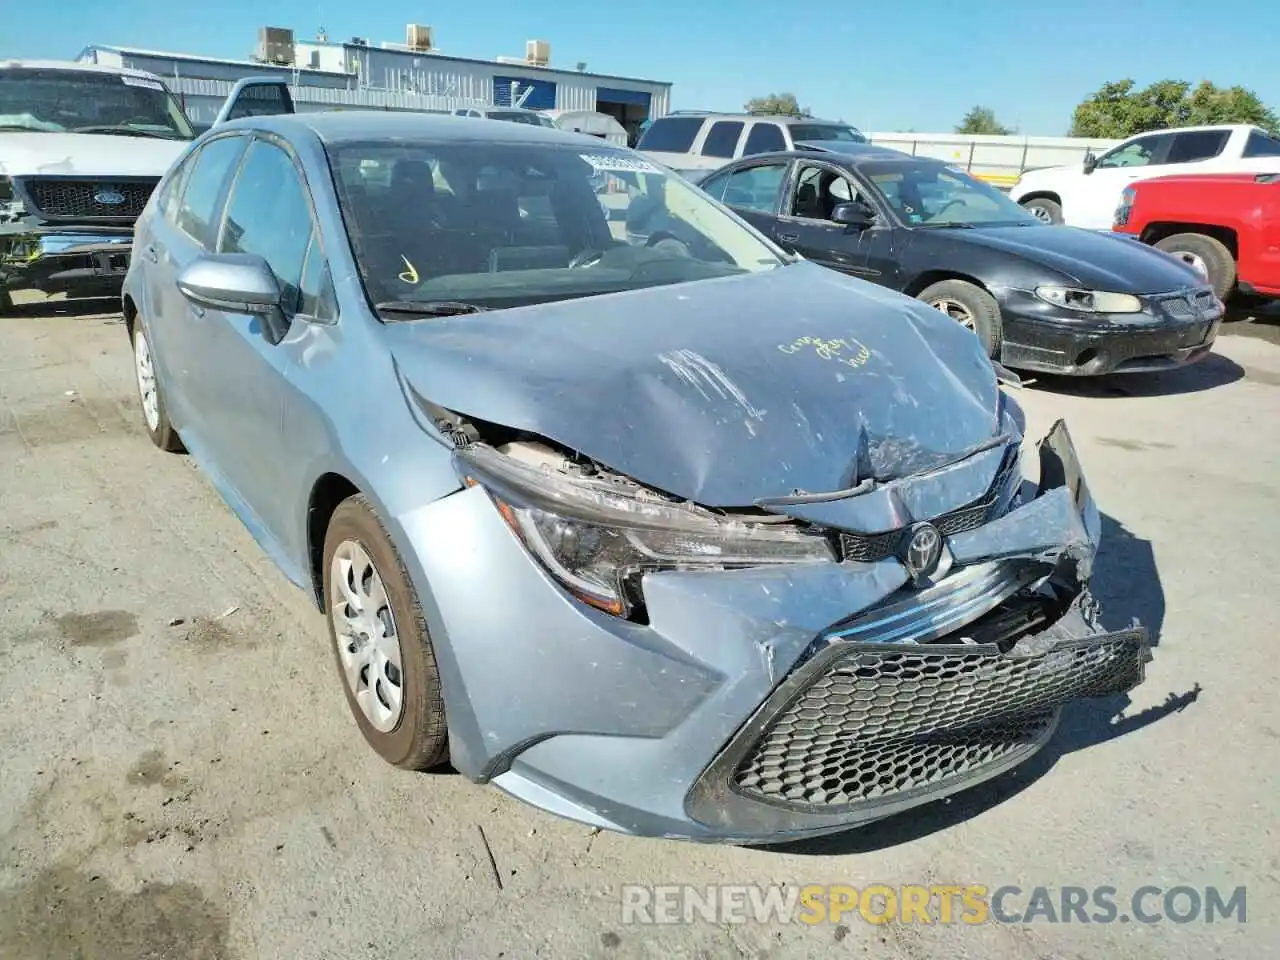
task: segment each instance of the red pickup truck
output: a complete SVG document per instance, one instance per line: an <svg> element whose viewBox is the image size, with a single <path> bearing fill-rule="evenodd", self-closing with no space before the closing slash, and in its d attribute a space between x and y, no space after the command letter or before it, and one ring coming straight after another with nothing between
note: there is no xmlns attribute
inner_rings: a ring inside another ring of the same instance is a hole
<svg viewBox="0 0 1280 960"><path fill-rule="evenodd" d="M1136 237L1183 260L1206 276L1221 300L1234 293L1280 299L1280 173L1264 174L1242 173L1169 176L1140 181L1125 188L1114 218L1113 230Z"/></svg>

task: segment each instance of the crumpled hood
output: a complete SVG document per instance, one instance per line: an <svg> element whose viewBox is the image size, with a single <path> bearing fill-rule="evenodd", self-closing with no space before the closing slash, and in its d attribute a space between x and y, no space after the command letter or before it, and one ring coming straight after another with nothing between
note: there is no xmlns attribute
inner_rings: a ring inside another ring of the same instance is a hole
<svg viewBox="0 0 1280 960"><path fill-rule="evenodd" d="M109 135L29 132L0 132L0 176L14 177L40 175L129 176L162 176L191 142L144 137Z"/></svg>
<svg viewBox="0 0 1280 960"><path fill-rule="evenodd" d="M1022 258L1060 274L1063 279L1089 289L1136 294L1160 294L1204 284L1204 280L1187 265L1163 252L1127 236L1067 226L1036 225L1023 227L987 227L949 232L950 239L957 242L974 244Z"/></svg>
<svg viewBox="0 0 1280 960"><path fill-rule="evenodd" d="M466 316L391 324L383 327L401 375L418 394L454 412L544 436L662 491L709 506L746 506L763 497L844 490L870 477L883 481L943 465L997 435L999 391L993 368L973 334L912 298L804 262L767 272Z"/></svg>

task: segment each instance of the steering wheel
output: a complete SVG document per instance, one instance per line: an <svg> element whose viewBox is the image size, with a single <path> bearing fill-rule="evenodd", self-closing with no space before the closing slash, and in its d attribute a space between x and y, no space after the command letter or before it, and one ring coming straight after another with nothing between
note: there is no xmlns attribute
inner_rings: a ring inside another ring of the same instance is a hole
<svg viewBox="0 0 1280 960"><path fill-rule="evenodd" d="M599 262L604 255L604 251L593 248L589 248L581 251L571 259L568 265L569 269L587 268L593 266Z"/></svg>
<svg viewBox="0 0 1280 960"><path fill-rule="evenodd" d="M646 242L645 247L672 253L679 256L691 257L692 253L688 244L671 233L660 231L651 235Z"/></svg>

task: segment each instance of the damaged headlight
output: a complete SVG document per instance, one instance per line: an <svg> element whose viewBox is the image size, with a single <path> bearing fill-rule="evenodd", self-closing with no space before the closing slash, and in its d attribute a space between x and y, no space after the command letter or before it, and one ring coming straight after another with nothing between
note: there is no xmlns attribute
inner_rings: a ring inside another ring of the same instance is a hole
<svg viewBox="0 0 1280 960"><path fill-rule="evenodd" d="M1139 313L1142 309L1142 302L1135 295L1073 288L1055 284L1043 284L1035 288L1035 295L1045 302L1068 309L1091 313L1118 314Z"/></svg>
<svg viewBox="0 0 1280 960"><path fill-rule="evenodd" d="M792 521L719 516L699 507L665 500L643 488L596 476L576 477L504 455L492 447L477 445L456 451L465 483L483 485L514 532L543 567L577 598L615 615L626 615L639 599L639 576L646 571L665 569L708 569L831 561L835 558L827 538L802 531Z"/></svg>

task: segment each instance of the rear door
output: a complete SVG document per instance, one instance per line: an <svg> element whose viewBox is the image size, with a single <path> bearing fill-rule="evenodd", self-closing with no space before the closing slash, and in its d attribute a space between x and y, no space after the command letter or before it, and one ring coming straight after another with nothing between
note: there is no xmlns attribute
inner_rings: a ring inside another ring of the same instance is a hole
<svg viewBox="0 0 1280 960"><path fill-rule="evenodd" d="M717 199L729 206L737 213L772 239L776 239L784 185L790 163L786 159L737 167L726 175L718 175L708 192Z"/></svg>
<svg viewBox="0 0 1280 960"><path fill-rule="evenodd" d="M171 418L189 445L200 446L206 431L209 399L201 345L208 312L188 300L177 288L177 278L184 268L199 256L216 248L216 227L232 173L247 144L246 136L234 134L207 140L185 160L165 194L141 253L146 263L148 300L147 320L162 379L169 387L167 398Z"/></svg>

